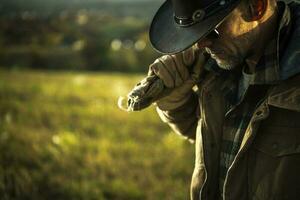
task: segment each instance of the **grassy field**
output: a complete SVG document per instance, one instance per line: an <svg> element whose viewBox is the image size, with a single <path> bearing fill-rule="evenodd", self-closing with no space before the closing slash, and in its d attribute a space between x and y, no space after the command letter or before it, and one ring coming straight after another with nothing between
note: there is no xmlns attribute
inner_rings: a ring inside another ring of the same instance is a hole
<svg viewBox="0 0 300 200"><path fill-rule="evenodd" d="M23 71L0 71L0 199L7 200L11 199L34 200L52 199L59 200L135 200L139 199L154 200L181 200L188 199L190 178L192 173L194 153L193 146L176 135L164 124L158 118L153 107L141 112L129 114L118 109L116 103L119 95L125 95L130 89L142 77L137 75L106 74L98 73L46 72Z"/></svg>

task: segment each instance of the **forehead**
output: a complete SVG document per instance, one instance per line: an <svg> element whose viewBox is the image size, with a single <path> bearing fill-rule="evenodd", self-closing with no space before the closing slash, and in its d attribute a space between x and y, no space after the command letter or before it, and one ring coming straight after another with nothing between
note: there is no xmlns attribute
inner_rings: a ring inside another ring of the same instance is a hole
<svg viewBox="0 0 300 200"><path fill-rule="evenodd" d="M220 25L221 25L229 21L232 23L238 22L242 20L242 21L246 21L247 17L249 14L249 8L250 10L249 1L247 0L242 0L236 8L226 17Z"/></svg>

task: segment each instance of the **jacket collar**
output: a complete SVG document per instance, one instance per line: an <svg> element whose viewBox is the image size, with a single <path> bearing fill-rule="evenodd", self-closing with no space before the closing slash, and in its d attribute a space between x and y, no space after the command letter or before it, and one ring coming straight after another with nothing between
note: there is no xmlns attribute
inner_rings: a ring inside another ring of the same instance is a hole
<svg viewBox="0 0 300 200"><path fill-rule="evenodd" d="M290 35L289 33L288 41L283 54L280 61L280 80L285 80L299 73L300 73L300 20L300 4L295 2L293 2L289 4L289 5L291 12L291 17L292 29Z"/></svg>
<svg viewBox="0 0 300 200"><path fill-rule="evenodd" d="M300 79L300 75L297 75L278 85L272 88L269 95L267 100L269 105L270 105L281 108L286 109L292 110L300 112L300 84L299 86Z"/></svg>

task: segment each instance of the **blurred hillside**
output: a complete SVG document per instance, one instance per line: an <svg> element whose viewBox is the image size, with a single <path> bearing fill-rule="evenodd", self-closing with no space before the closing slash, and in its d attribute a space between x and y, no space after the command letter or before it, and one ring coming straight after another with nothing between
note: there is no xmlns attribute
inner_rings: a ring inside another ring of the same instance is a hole
<svg viewBox="0 0 300 200"><path fill-rule="evenodd" d="M122 71L131 72L146 71L148 66L158 55L152 48L148 40L148 30L152 17L162 2L161 0L154 1L114 0L105 1L101 0L54 0L50 1L30 0L11 0L0 3L0 66L4 68L28 68L88 70Z"/></svg>
<svg viewBox="0 0 300 200"><path fill-rule="evenodd" d="M0 69L0 122L0 200L177 200L188 199L191 173L193 169L194 147L171 132L168 126L160 121L153 106L142 112L127 113L117 108L117 99L120 95L124 96L143 77L135 74L127 75L102 71L144 72L157 56L148 41L148 28L153 15L162 1L144 0L9 0L0 2Z"/></svg>
<svg viewBox="0 0 300 200"><path fill-rule="evenodd" d="M0 3L1 16L12 16L17 15L21 12L30 12L34 15L37 14L41 17L56 14L63 11L70 10L77 10L86 9L95 11L103 13L110 15L122 17L126 16L139 17L150 20L154 14L154 13L163 1L164 0L50 0L52 1L46 0L12 0L8 1L4 1Z"/></svg>
<svg viewBox="0 0 300 200"><path fill-rule="evenodd" d="M126 93L142 77L134 75L124 75L100 73L75 73L24 71L0 71L0 200L181 200L188 199L190 179L193 167L194 147L170 131L169 127L161 122L152 107L144 111L130 114L119 110L116 105L117 97Z"/></svg>

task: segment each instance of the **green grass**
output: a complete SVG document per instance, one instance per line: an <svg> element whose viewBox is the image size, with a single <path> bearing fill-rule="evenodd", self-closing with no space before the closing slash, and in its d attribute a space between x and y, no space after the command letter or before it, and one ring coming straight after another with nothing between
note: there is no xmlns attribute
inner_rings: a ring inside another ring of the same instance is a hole
<svg viewBox="0 0 300 200"><path fill-rule="evenodd" d="M190 178L192 173L194 153L193 146L176 135L164 124L158 119L153 106L142 112L128 113L121 111L117 108L117 97L126 94L142 77L138 75L106 74L96 73L48 72L24 71L0 71L0 199L44 200L42 199L71 200L132 200L139 199L160 200L179 200L188 199Z"/></svg>

